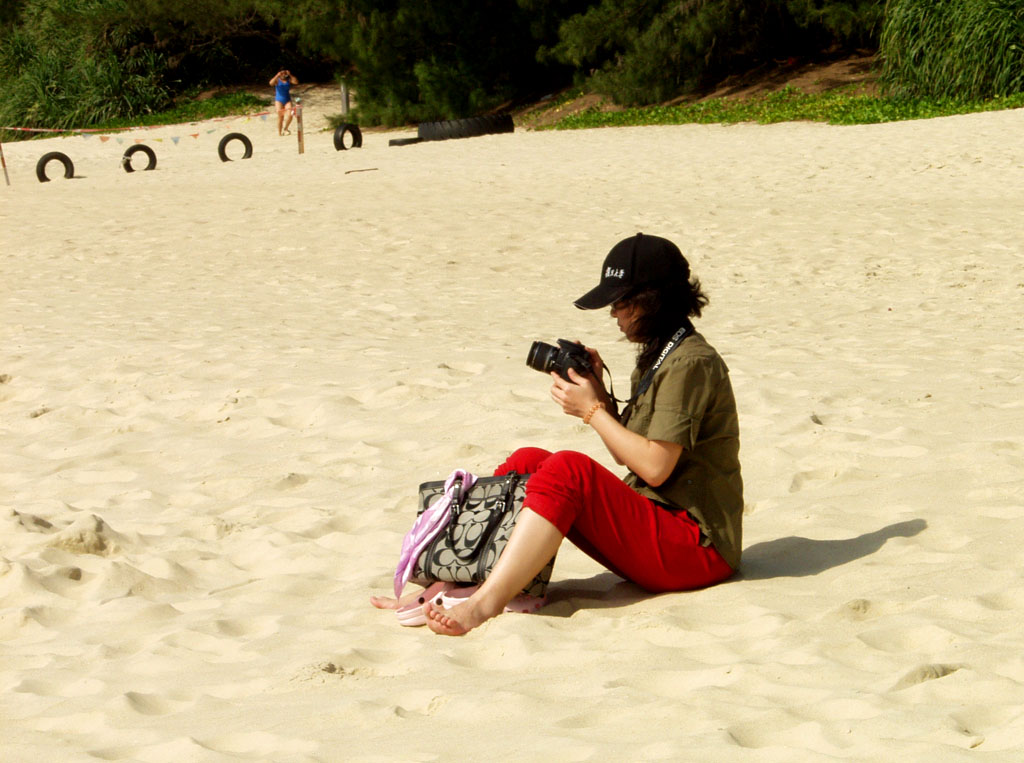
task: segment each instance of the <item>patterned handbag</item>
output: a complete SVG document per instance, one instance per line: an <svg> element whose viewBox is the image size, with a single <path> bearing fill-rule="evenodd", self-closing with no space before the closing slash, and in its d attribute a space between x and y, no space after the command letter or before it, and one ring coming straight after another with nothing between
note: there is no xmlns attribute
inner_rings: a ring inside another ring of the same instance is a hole
<svg viewBox="0 0 1024 763"><path fill-rule="evenodd" d="M432 537L427 543L426 533L422 534L424 541L411 550L408 579L421 584L437 581L471 584L483 582L487 578L507 543L525 499L525 487L529 476L513 472L502 476L477 478L458 469L447 480L423 483L419 489L419 501L417 525L432 513L442 510ZM544 597L555 563L553 558L523 591L529 596ZM448 499L448 506L438 502Z"/></svg>

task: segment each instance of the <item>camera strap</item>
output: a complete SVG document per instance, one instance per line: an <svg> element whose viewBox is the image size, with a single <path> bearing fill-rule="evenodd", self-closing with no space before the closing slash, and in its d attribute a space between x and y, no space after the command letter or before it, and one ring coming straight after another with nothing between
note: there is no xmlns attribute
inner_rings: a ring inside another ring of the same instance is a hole
<svg viewBox="0 0 1024 763"><path fill-rule="evenodd" d="M626 401L615 401L624 402L626 406L619 418L620 423L624 425L628 422L633 406L637 399L645 393L653 382L654 375L672 351L678 347L694 330L693 324L687 319L666 343L656 361L641 379L636 392Z"/></svg>

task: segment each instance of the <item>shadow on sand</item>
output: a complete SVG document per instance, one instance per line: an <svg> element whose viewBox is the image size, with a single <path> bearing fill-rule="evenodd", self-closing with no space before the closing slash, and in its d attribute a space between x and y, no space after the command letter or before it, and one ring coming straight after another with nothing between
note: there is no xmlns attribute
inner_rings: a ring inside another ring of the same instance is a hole
<svg viewBox="0 0 1024 763"><path fill-rule="evenodd" d="M610 572L604 572L589 578L568 579L558 581L549 588L547 596L548 604L538 613L546 616L561 617L570 617L576 610L625 607L656 595L648 592L639 586L623 579Z"/></svg>
<svg viewBox="0 0 1024 763"><path fill-rule="evenodd" d="M723 584L733 584L748 580L811 576L873 554L892 538L915 536L927 528L927 522L921 518L893 524L853 538L834 540L815 540L795 535L755 544L745 549L740 573ZM614 608L630 605L654 595L610 572L605 572L590 578L558 581L548 590L548 603L540 614L557 617L568 617L580 609Z"/></svg>
<svg viewBox="0 0 1024 763"><path fill-rule="evenodd" d="M927 527L926 521L919 518L893 524L875 531L852 538L837 540L817 540L796 536L791 536L755 544L744 550L741 573L733 580L757 580L784 577L802 577L814 575L875 553L890 539L898 537L911 537L920 533Z"/></svg>

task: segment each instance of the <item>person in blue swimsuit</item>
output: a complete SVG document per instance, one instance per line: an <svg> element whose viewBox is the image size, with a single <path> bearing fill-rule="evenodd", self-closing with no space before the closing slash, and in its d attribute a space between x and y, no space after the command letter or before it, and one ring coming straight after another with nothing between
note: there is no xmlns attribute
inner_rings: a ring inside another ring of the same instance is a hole
<svg viewBox="0 0 1024 763"><path fill-rule="evenodd" d="M277 113L278 131L280 135L290 134L289 127L294 115L294 107L290 94L291 87L300 83L287 69L282 69L268 83L275 88L275 105ZM287 121L283 120L287 111Z"/></svg>

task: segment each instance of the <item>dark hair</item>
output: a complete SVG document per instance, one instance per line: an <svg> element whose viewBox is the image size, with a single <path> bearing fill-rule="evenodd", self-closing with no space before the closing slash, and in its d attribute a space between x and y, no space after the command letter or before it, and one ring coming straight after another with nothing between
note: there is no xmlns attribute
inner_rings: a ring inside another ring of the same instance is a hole
<svg viewBox="0 0 1024 763"><path fill-rule="evenodd" d="M700 317L702 310L710 301L703 292L699 280L694 278L687 280L676 280L654 286L645 286L620 301L641 310L633 329L641 344L637 356L637 366L642 373L651 367L665 344L688 317Z"/></svg>

